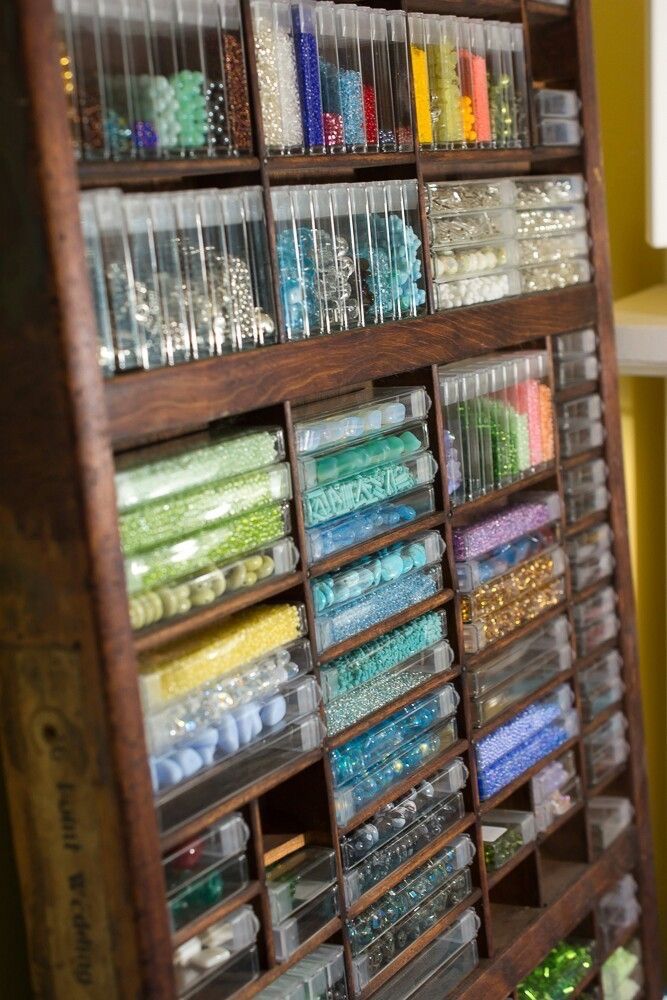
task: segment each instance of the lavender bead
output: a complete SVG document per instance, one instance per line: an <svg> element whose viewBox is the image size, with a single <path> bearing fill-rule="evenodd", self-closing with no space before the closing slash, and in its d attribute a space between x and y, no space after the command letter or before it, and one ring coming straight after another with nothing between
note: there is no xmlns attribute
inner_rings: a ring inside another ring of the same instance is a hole
<svg viewBox="0 0 667 1000"><path fill-rule="evenodd" d="M546 502L527 502L514 505L494 515L489 516L473 524L456 528L453 532L454 557L458 561L474 558L485 554L498 546L513 540L552 521L554 516L550 505Z"/></svg>

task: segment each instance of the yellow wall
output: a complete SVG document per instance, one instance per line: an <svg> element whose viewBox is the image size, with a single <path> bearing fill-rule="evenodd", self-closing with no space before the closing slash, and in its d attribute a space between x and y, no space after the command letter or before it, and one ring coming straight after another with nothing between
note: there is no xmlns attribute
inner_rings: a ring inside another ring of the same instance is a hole
<svg viewBox="0 0 667 1000"><path fill-rule="evenodd" d="M653 831L662 926L662 951L667 976L667 854L663 846L667 830L667 793L665 767L666 644L665 499L665 404L663 379L621 378L622 423L630 533L638 617L639 643ZM649 247L644 240L645 156L644 110L646 106L645 75L646 0L592 0L596 39L596 52L615 297L619 298L663 280L664 254Z"/></svg>

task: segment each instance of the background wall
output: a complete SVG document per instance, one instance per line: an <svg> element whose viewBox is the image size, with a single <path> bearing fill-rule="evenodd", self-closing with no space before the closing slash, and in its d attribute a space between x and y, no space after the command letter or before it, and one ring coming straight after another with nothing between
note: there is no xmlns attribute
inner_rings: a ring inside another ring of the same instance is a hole
<svg viewBox="0 0 667 1000"><path fill-rule="evenodd" d="M665 731L667 646L666 612L667 608L665 510L665 415L664 380L626 376L621 379L622 426L630 532L638 618L640 661L645 719L653 833L662 924L662 955L667 980L667 824L666 735ZM595 30L597 66L615 298L619 298L665 280L666 260L664 252L651 249L645 242L645 184L646 32L647 0L592 0Z"/></svg>

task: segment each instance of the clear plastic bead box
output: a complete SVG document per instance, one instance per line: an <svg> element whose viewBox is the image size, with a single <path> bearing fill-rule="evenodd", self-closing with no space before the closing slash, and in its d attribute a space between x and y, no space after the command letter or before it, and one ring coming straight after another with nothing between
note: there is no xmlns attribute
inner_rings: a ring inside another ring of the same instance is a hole
<svg viewBox="0 0 667 1000"><path fill-rule="evenodd" d="M286 455L283 432L278 426L246 430L238 434L218 436L212 433L192 436L165 451L161 445L118 456L116 460L115 484L118 512L122 514L138 506L157 501L283 461Z"/></svg>
<svg viewBox="0 0 667 1000"><path fill-rule="evenodd" d="M499 548L510 545L523 537L529 531L539 531L544 527L558 522L561 516L561 506L559 494L555 492L530 491L522 493L519 501L511 501L502 509L465 525L453 527L453 547L457 566L490 556ZM460 587L469 576L466 568L461 574Z"/></svg>
<svg viewBox="0 0 667 1000"><path fill-rule="evenodd" d="M604 459L599 458L564 471L564 483L566 495L568 499L583 491L605 485L607 481L607 467Z"/></svg>
<svg viewBox="0 0 667 1000"><path fill-rule="evenodd" d="M599 362L595 354L579 358L565 359L556 359L556 373L558 388L566 388L586 381L595 381L599 378L600 368Z"/></svg>
<svg viewBox="0 0 667 1000"><path fill-rule="evenodd" d="M597 910L598 923L607 950L617 938L619 934L632 926L640 919L641 909L638 898L638 885L635 879L631 874L627 874L617 882L615 886L600 899Z"/></svg>
<svg viewBox="0 0 667 1000"><path fill-rule="evenodd" d="M599 394L595 393L563 404L559 409L559 425L562 430L577 430L584 426L601 419L603 414L602 400Z"/></svg>
<svg viewBox="0 0 667 1000"><path fill-rule="evenodd" d="M629 755L629 745L624 737L628 726L626 718L621 712L617 712L592 733L585 738L584 743L588 786L592 787L603 781L605 777L626 761Z"/></svg>
<svg viewBox="0 0 667 1000"><path fill-rule="evenodd" d="M497 209L461 213L435 217L429 215L429 224L431 239L431 247L433 251L453 247L476 246L480 244L501 240L516 235L516 215L511 209Z"/></svg>
<svg viewBox="0 0 667 1000"><path fill-rule="evenodd" d="M515 269L495 270L495 271L477 276L455 278L444 280L434 280L434 291L437 309L442 310L461 307L500 299L520 294L521 290L521 280L519 271Z"/></svg>
<svg viewBox="0 0 667 1000"><path fill-rule="evenodd" d="M598 854L605 850L632 822L634 815L634 810L631 802L627 798L616 796L596 796L588 801L588 816L593 838L594 848Z"/></svg>
<svg viewBox="0 0 667 1000"><path fill-rule="evenodd" d="M551 547L545 551L533 556L509 571L491 579L461 597L462 620L466 623L500 610L519 598L528 590L540 588L554 578L563 574L566 566L565 551L560 547Z"/></svg>
<svg viewBox="0 0 667 1000"><path fill-rule="evenodd" d="M458 590L462 593L469 594L477 588L485 586L540 554L555 547L560 541L560 526L556 523L537 528L508 542L502 541L481 558L456 562ZM496 518L490 519L501 538L504 531Z"/></svg>
<svg viewBox="0 0 667 1000"><path fill-rule="evenodd" d="M575 624L577 651L580 656L585 656L597 646L614 637L618 632L620 624L615 614L616 606L616 595L611 587L606 587L592 597L574 606L573 613Z"/></svg>
<svg viewBox="0 0 667 1000"><path fill-rule="evenodd" d="M512 644L510 648L501 654L476 667L466 669L466 679L472 695L476 699L491 692L498 687L520 675L536 661L540 661L545 656L551 656L553 652L565 649L569 643L569 627L567 618L563 615L541 627L529 636Z"/></svg>
<svg viewBox="0 0 667 1000"><path fill-rule="evenodd" d="M527 294L553 290L590 282L592 275L592 269L588 260L583 258L575 258L573 259L561 260L535 266L523 266L520 270L521 291Z"/></svg>
<svg viewBox="0 0 667 1000"><path fill-rule="evenodd" d="M321 410L316 415L301 418L297 409L294 422L294 432L297 454L301 456L319 453L345 445L360 443L383 432L395 432L407 424L424 421L432 404L424 387L412 387L389 389L373 387L370 397L353 406L330 406Z"/></svg>
<svg viewBox="0 0 667 1000"><path fill-rule="evenodd" d="M549 175L537 177L533 176L512 178L515 190L515 204L517 209L531 209L565 205L583 201L585 196L585 182L582 175ZM574 335L563 335L560 340L566 337Z"/></svg>
<svg viewBox="0 0 667 1000"><path fill-rule="evenodd" d="M314 563L327 557L373 538L378 537L404 524L408 524L436 510L434 489L427 486L393 500L379 503L366 509L329 522L319 527L306 530L306 542L309 562Z"/></svg>
<svg viewBox="0 0 667 1000"><path fill-rule="evenodd" d="M222 920L215 922L200 934L188 939L174 951L174 967L178 996L188 1000L195 997L210 1000L220 997L225 999L259 976L259 959L255 943L260 925L259 921L251 907L245 905Z"/></svg>
<svg viewBox="0 0 667 1000"><path fill-rule="evenodd" d="M247 884L247 866L243 855L251 833L240 814L234 813L212 827L201 836L165 857L163 863L169 911L173 930L178 930Z"/></svg>
<svg viewBox="0 0 667 1000"><path fill-rule="evenodd" d="M155 801L159 828L163 834L176 829L188 821L206 812L214 801L222 801L227 797L278 771L302 755L321 746L325 730L318 716L312 715L280 728L278 732L268 734L245 749L242 755L222 760L179 787L171 788Z"/></svg>
<svg viewBox="0 0 667 1000"><path fill-rule="evenodd" d="M578 121L569 119L547 118L539 122L538 129L540 144L546 146L578 146L582 140L583 131Z"/></svg>
<svg viewBox="0 0 667 1000"><path fill-rule="evenodd" d="M314 456L299 460L298 465L300 485L304 491L311 490L315 487L337 482L351 475L391 462L399 462L408 456L427 450L429 444L428 431L425 423L414 423L402 429L385 431L364 442L330 449Z"/></svg>
<svg viewBox="0 0 667 1000"><path fill-rule="evenodd" d="M571 118L578 116L581 104L576 91L544 88L535 92L535 102L538 115L542 117Z"/></svg>
<svg viewBox="0 0 667 1000"><path fill-rule="evenodd" d="M519 238L546 235L555 235L585 228L587 220L586 210L584 204L564 205L558 205L547 208L536 208L517 212L516 234Z"/></svg>
<svg viewBox="0 0 667 1000"><path fill-rule="evenodd" d="M333 918L338 913L338 897L336 885L332 885L294 910L292 915L281 923L273 926L274 943L277 961L285 961L296 951L298 947L315 934Z"/></svg>
<svg viewBox="0 0 667 1000"><path fill-rule="evenodd" d="M561 451L564 456L569 457L603 445L605 438L605 431L601 420L594 420L589 425L577 428L567 429L561 429Z"/></svg>
<svg viewBox="0 0 667 1000"><path fill-rule="evenodd" d="M394 955L401 952L424 933L438 920L456 906L467 899L472 891L473 886L470 868L465 868L450 878L446 884L408 914L395 926L386 930L382 936L363 953L353 959L353 981L357 990L361 990L379 972L385 967Z"/></svg>
<svg viewBox="0 0 667 1000"><path fill-rule="evenodd" d="M525 846L536 839L535 817L532 813L518 810L493 810L484 815L482 831L486 869L491 872L498 870L510 861L513 856Z"/></svg>
<svg viewBox="0 0 667 1000"><path fill-rule="evenodd" d="M593 554L587 559L582 559L571 563L571 577L573 589L579 591L612 574L615 567L615 561L611 550L607 547Z"/></svg>
<svg viewBox="0 0 667 1000"><path fill-rule="evenodd" d="M434 219L456 213L513 207L515 196L514 183L509 179L491 179L480 181L454 181L425 184L428 214Z"/></svg>
<svg viewBox="0 0 667 1000"><path fill-rule="evenodd" d="M582 230L577 230L565 235L526 237L517 241L518 251L518 260L522 267L537 268L541 265L558 265L559 263L572 261L573 258L584 258L588 255L589 247L589 241L587 233Z"/></svg>
<svg viewBox="0 0 667 1000"><path fill-rule="evenodd" d="M262 1000L318 1000L347 1000L347 987L342 947L334 945L322 945L290 969L257 995Z"/></svg>
<svg viewBox="0 0 667 1000"><path fill-rule="evenodd" d="M469 246L443 248L433 253L432 258L433 279L437 282L451 281L455 278L460 280L488 274L518 264L518 252L516 242L512 240L500 240Z"/></svg>
<svg viewBox="0 0 667 1000"><path fill-rule="evenodd" d="M380 1000L412 1000L417 997L421 1000L442 1000L478 963L476 938L481 922L473 909L467 909L445 932L421 950L406 967L389 980L375 995Z"/></svg>
<svg viewBox="0 0 667 1000"><path fill-rule="evenodd" d="M632 1000L641 994L644 983L644 975L640 940L636 938L628 944L618 948L613 952L602 966L601 977L605 997L615 1000Z"/></svg>
<svg viewBox="0 0 667 1000"><path fill-rule="evenodd" d="M541 803L535 806L535 821L538 834L545 832L561 817L565 815L584 800L581 782L578 776L574 776L560 788L554 791Z"/></svg>
<svg viewBox="0 0 667 1000"><path fill-rule="evenodd" d="M557 358L562 359L572 358L576 359L588 355L595 354L597 347L597 339L595 330L590 328L568 334L563 334L553 338L554 352Z"/></svg>
<svg viewBox="0 0 667 1000"><path fill-rule="evenodd" d="M267 887L272 919L275 925L291 915L293 911L334 882L336 876L334 854L331 849L321 848L307 848L293 854L269 867L266 872Z"/></svg>
<svg viewBox="0 0 667 1000"><path fill-rule="evenodd" d="M566 514L569 525L596 512L607 510L609 503L610 495L606 486L601 486L579 490L566 500Z"/></svg>

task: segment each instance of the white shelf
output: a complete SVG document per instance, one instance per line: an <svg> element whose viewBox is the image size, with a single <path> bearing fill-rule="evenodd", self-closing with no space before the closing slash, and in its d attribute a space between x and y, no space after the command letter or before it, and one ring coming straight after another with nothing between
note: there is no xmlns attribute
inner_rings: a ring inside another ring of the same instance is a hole
<svg viewBox="0 0 667 1000"><path fill-rule="evenodd" d="M615 302L616 344L620 374L667 378L667 284L656 285Z"/></svg>

